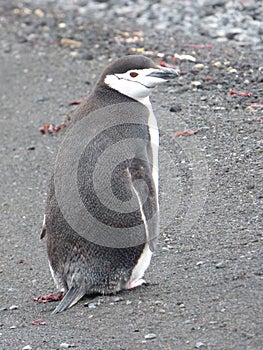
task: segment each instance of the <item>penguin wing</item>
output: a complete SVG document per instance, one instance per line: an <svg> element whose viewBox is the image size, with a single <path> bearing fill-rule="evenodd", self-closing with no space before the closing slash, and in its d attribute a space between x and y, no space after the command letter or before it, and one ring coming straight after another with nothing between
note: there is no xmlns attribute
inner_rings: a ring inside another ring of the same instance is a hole
<svg viewBox="0 0 263 350"><path fill-rule="evenodd" d="M130 164L129 171L131 178L132 185L131 186L134 193L137 199L145 231L146 239L147 242L150 246L151 251L153 251L158 234L158 198L157 189L153 178L152 171L152 167L149 161L146 153L143 155L141 154L133 159Z"/></svg>
<svg viewBox="0 0 263 350"><path fill-rule="evenodd" d="M152 140L151 127L151 123L149 123L149 109L140 103L135 102L130 106L124 103L117 106L117 110L113 117L120 119L118 127L120 128L119 136L122 134L125 140L133 139L137 141L131 145L130 143L124 144L124 149L127 145L127 154L132 155L128 161L123 163L124 169L127 164L127 168L129 175L125 181L125 171L122 172L123 176L116 176L117 179L123 179L123 184L116 181L117 192L120 198L120 193L124 194L124 201L126 193L129 199L129 192L132 191L134 196L137 200L137 211L133 212L133 218L132 220L140 235L145 235L147 244L148 243L152 252L154 250L157 239L159 228L158 186L158 166L155 157L157 151L157 161L158 163L158 145L159 141ZM122 119L122 115L126 115L126 120L132 121L132 123L126 123L121 131Z"/></svg>

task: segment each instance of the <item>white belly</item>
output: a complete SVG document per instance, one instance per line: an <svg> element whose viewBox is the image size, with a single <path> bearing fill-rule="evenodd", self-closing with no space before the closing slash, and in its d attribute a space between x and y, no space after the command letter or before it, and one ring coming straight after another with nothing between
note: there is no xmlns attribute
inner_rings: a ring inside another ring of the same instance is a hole
<svg viewBox="0 0 263 350"><path fill-rule="evenodd" d="M158 187L159 177L158 162L158 158L159 138L159 132L156 117L155 119L151 105L147 106L149 110L150 116L149 115L150 134L152 150L153 158L153 162L152 166L153 166L152 172L152 176L155 184L156 190L156 195L158 199Z"/></svg>
<svg viewBox="0 0 263 350"><path fill-rule="evenodd" d="M156 190L157 204L158 206L158 183L159 178L158 161L159 136L159 133L157 121L155 116L153 112L152 106L150 102L149 97L146 98L139 101L144 104L147 108L149 112L149 116L148 121L150 136L151 147L152 147L153 162L152 167L153 165L152 175L154 182Z"/></svg>
<svg viewBox="0 0 263 350"><path fill-rule="evenodd" d="M159 209L158 198L158 182L159 178L158 169L158 159L159 137L159 132L156 118L154 115L150 101L148 99L141 101L146 107L149 111L149 117L148 122L151 142L153 163L152 166L152 175L155 187L157 204L157 210ZM148 243L146 243L143 251L138 261L133 270L129 283L139 280L142 278L146 270L149 266L151 259L152 255L152 251L151 251ZM144 223L146 234L147 239L149 239L149 233L148 228L147 221L143 212L142 204L138 195L134 189L137 196L142 215L142 218Z"/></svg>

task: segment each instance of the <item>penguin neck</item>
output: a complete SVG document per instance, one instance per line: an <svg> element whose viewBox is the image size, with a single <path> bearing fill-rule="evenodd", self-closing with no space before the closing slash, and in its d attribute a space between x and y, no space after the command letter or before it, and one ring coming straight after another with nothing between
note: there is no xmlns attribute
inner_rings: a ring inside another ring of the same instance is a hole
<svg viewBox="0 0 263 350"><path fill-rule="evenodd" d="M152 110L152 108L149 96L148 96L141 98L137 98L133 96L128 94L124 94L121 92L115 89L110 87L106 84L104 83L105 84L96 87L94 91L95 95L99 96L103 96L103 98L101 97L101 98L105 104L113 104L122 102L135 101L139 102L145 106L150 110ZM107 92L105 95L105 91Z"/></svg>
<svg viewBox="0 0 263 350"><path fill-rule="evenodd" d="M152 107L149 96L147 96L147 97L139 99L137 101L145 105L148 109L152 109Z"/></svg>
<svg viewBox="0 0 263 350"><path fill-rule="evenodd" d="M106 85L102 85L102 86L97 87L94 91L95 96L100 99L101 103L106 106L107 105L134 101L134 99L132 97L125 95L114 89L110 88Z"/></svg>

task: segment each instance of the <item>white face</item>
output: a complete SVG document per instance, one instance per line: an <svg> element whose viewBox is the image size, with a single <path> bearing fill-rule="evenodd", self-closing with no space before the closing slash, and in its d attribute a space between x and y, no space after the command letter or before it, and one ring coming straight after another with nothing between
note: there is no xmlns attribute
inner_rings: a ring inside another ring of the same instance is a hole
<svg viewBox="0 0 263 350"><path fill-rule="evenodd" d="M151 91L155 86L159 84L167 81L167 73L170 72L176 75L175 70L168 69L164 69L163 67L158 68L138 69L130 70L124 73L120 74L111 74L106 76L105 81L107 85L123 94L128 96L136 100L141 101L150 95ZM160 76L151 76L151 74L156 74ZM162 77L161 75L162 71L164 73Z"/></svg>

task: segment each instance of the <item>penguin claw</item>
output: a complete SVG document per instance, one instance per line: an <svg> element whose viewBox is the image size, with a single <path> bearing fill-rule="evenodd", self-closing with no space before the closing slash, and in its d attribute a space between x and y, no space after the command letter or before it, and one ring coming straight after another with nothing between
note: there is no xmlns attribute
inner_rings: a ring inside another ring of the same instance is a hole
<svg viewBox="0 0 263 350"><path fill-rule="evenodd" d="M75 304L86 294L85 290L81 288L81 289L75 287L71 287L65 295L59 304L52 313L53 314L59 313L71 307Z"/></svg>

